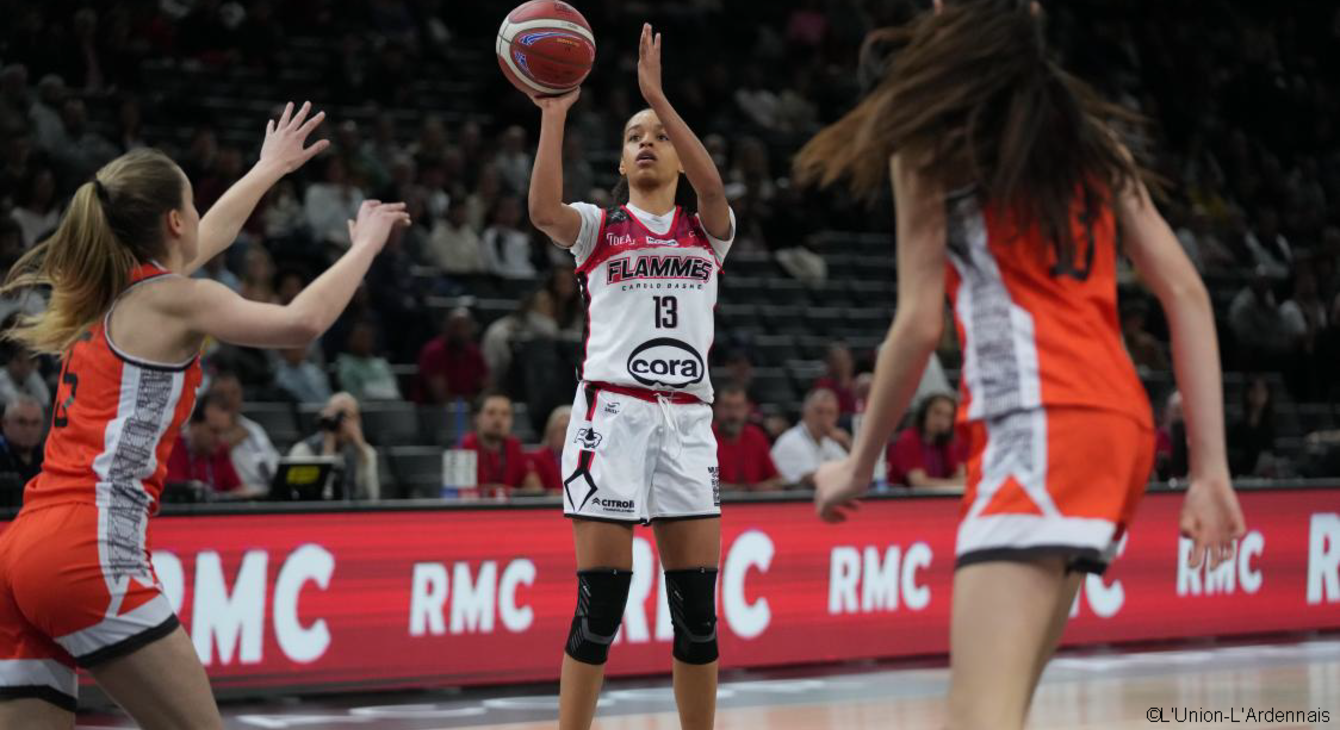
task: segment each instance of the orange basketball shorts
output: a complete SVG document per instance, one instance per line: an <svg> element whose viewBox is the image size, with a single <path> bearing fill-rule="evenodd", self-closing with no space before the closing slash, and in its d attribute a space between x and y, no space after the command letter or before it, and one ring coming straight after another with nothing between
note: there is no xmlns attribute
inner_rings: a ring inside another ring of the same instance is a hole
<svg viewBox="0 0 1340 730"><path fill-rule="evenodd" d="M956 547L956 566L994 560L1025 560L1048 555L1062 555L1071 570L1102 573L1110 562L1144 492L1154 463L1155 433L1130 415L1094 409L1060 407L1025 410L967 424L969 451L966 486Z"/></svg>
<svg viewBox="0 0 1340 730"><path fill-rule="evenodd" d="M74 711L77 697L76 666L91 667L129 653L174 631L179 623L158 583L146 547L147 514L142 510L121 510L77 502L23 510L0 536L0 699L39 698Z"/></svg>

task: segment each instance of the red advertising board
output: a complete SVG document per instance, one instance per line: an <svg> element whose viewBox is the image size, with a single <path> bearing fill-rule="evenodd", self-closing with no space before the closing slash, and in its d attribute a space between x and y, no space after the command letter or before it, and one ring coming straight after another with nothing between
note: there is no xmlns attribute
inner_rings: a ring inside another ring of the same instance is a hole
<svg viewBox="0 0 1340 730"><path fill-rule="evenodd" d="M576 596L569 523L555 509L433 510L159 517L151 528L158 576L220 690L499 683L555 679ZM807 502L741 503L726 505L719 603L723 666L748 667L945 653L947 646L957 502L948 498L872 500L845 526L822 525ZM1064 640L1073 644L1340 628L1340 489L1279 489L1241 494L1250 529L1233 561L1212 574L1186 569L1176 528L1181 495L1149 494L1114 566L1104 578L1087 578ZM609 672L627 675L669 671L671 630L651 531L637 530L633 587L621 637L614 647Z"/></svg>

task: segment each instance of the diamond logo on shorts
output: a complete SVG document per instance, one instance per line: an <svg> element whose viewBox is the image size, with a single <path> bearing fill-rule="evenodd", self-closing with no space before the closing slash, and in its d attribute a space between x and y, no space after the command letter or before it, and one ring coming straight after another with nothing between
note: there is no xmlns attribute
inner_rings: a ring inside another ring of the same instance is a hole
<svg viewBox="0 0 1340 730"><path fill-rule="evenodd" d="M585 450L596 450L599 446L603 439L603 436L591 428L582 428L578 432L573 442L580 445Z"/></svg>

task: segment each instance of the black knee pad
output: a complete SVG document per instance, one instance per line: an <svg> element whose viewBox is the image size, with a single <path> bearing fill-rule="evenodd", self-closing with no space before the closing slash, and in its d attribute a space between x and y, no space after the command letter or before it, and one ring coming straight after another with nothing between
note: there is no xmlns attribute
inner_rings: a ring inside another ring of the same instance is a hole
<svg viewBox="0 0 1340 730"><path fill-rule="evenodd" d="M618 569L595 569L577 571L579 592L577 605L566 647L566 653L575 660L588 664L601 665L607 661L610 647L620 626L631 583L631 571Z"/></svg>
<svg viewBox="0 0 1340 730"><path fill-rule="evenodd" d="M718 660L717 621L715 602L715 590L718 570L714 568L695 568L683 570L665 570L668 598L674 633L673 657L687 664L702 665Z"/></svg>

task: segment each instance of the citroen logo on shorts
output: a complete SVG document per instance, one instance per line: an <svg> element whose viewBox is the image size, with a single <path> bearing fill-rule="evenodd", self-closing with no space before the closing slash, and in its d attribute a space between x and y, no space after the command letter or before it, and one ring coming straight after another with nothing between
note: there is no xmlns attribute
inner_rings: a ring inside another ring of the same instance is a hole
<svg viewBox="0 0 1340 730"><path fill-rule="evenodd" d="M671 338L656 338L642 344L632 351L627 362L628 371L636 381L646 386L658 385L675 388L683 388L702 381L706 371L704 360L700 354L685 342Z"/></svg>

